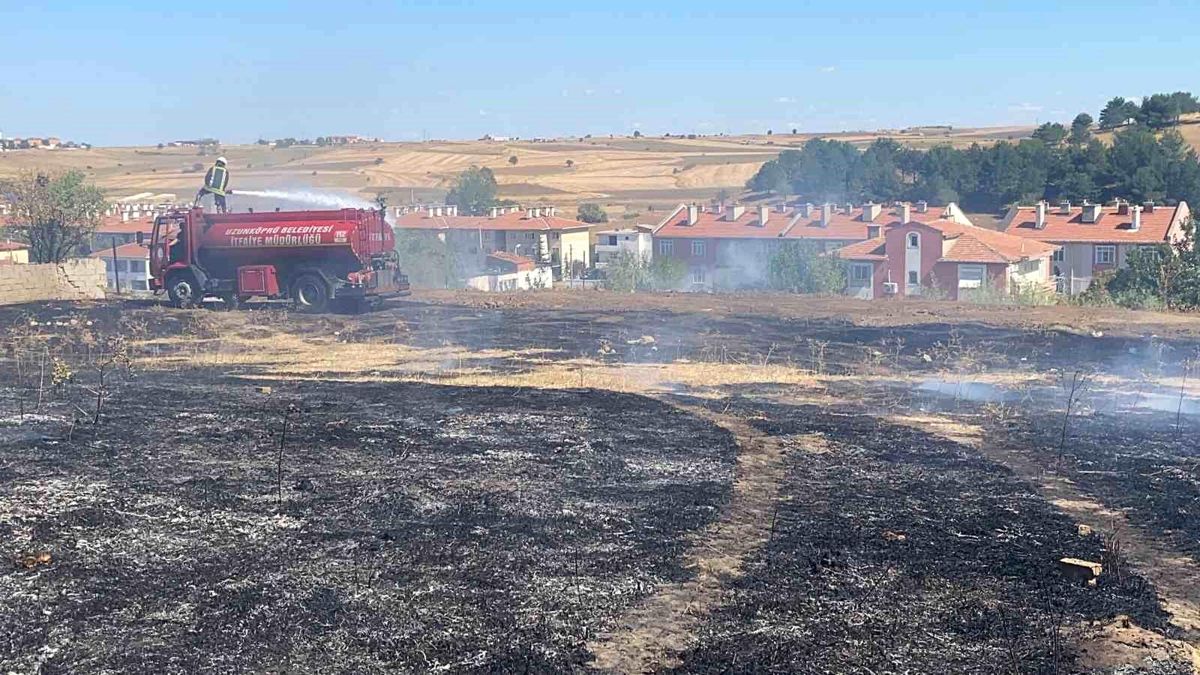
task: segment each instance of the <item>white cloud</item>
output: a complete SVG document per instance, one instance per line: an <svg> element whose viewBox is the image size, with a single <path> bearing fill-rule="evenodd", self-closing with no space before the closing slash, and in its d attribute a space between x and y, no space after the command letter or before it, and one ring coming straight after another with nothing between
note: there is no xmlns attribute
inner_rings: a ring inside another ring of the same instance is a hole
<svg viewBox="0 0 1200 675"><path fill-rule="evenodd" d="M821 72L826 73L832 73L836 71L836 66L831 65L825 66L820 69Z"/></svg>
<svg viewBox="0 0 1200 675"><path fill-rule="evenodd" d="M1043 111L1043 106L1033 104L1026 102L1021 103L1008 106L1009 111L1025 113L1035 113Z"/></svg>
<svg viewBox="0 0 1200 675"><path fill-rule="evenodd" d="M782 104L786 104L795 103L796 99L792 97L784 96L776 98L776 102Z"/></svg>
<svg viewBox="0 0 1200 675"><path fill-rule="evenodd" d="M481 116L488 116L489 112L487 110L481 109L477 113Z"/></svg>

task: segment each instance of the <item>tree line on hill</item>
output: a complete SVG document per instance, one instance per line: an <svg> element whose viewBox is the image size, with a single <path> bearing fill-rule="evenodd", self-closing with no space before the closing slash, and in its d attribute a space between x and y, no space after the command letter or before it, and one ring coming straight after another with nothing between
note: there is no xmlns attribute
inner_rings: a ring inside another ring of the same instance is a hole
<svg viewBox="0 0 1200 675"><path fill-rule="evenodd" d="M1119 197L1135 201L1200 201L1200 161L1176 129L1168 128L1182 114L1200 111L1200 104L1192 94L1181 92L1146 97L1140 105L1119 98L1111 100L1101 113L1101 128L1117 127L1110 146L1093 137L1091 115L1080 113L1069 128L1057 123L1042 124L1030 138L1015 142L1001 141L987 148L976 143L962 150L946 145L924 150L905 147L893 139L879 138L862 151L849 143L813 138L798 149L789 149L764 164L747 183L748 190L771 195L798 196L814 201L867 201L922 200L942 204L954 201L971 211L998 211L1013 203L1039 200L1104 201Z"/></svg>

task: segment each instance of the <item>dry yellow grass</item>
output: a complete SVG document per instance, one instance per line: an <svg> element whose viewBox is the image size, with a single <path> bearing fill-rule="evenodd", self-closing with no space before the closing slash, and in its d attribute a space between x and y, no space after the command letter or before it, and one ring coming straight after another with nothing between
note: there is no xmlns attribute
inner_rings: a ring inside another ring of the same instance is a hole
<svg viewBox="0 0 1200 675"><path fill-rule="evenodd" d="M685 389L697 395L731 385L764 384L821 388L821 379L804 370L781 364L764 365L678 361L669 363L637 364L614 364L591 359L550 360L545 350L470 350L455 346L424 348L385 342L340 342L335 338L309 338L268 329L231 333L219 338L185 336L148 341L140 344L138 367L154 370L205 367L242 372L248 378L394 382L430 382L462 386L510 386L555 389L583 387L630 393L662 393Z"/></svg>

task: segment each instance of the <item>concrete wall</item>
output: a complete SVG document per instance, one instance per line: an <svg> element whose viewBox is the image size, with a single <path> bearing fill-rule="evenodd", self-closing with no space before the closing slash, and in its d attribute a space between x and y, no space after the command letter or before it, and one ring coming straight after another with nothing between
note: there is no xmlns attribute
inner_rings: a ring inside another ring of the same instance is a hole
<svg viewBox="0 0 1200 675"><path fill-rule="evenodd" d="M551 268L547 266L504 274L482 275L468 278L466 284L468 288L484 291L508 291L538 289L550 289L553 284L553 274Z"/></svg>
<svg viewBox="0 0 1200 675"><path fill-rule="evenodd" d="M47 264L13 265L0 265L0 305L57 300L96 300L104 298L107 283L105 267L102 261L95 259L78 259L68 261L61 265Z"/></svg>

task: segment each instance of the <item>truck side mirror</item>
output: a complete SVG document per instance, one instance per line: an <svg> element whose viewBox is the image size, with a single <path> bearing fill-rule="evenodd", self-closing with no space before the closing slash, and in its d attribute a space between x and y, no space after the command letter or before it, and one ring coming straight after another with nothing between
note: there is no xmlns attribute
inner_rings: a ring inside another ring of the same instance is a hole
<svg viewBox="0 0 1200 675"><path fill-rule="evenodd" d="M138 231L136 234L136 243L143 246L145 237L144 232Z"/></svg>

